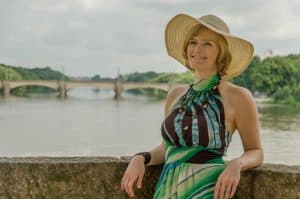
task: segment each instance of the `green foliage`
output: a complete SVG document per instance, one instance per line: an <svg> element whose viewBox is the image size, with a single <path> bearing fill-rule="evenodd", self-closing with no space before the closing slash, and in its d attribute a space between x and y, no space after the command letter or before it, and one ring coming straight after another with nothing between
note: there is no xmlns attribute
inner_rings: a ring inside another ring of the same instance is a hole
<svg viewBox="0 0 300 199"><path fill-rule="evenodd" d="M179 73L162 73L157 76L156 77L149 80L151 82L168 83L185 83L189 84L195 81L195 80L192 73L189 71L183 73L177 74Z"/></svg>
<svg viewBox="0 0 300 199"><path fill-rule="evenodd" d="M3 64L0 64L0 80L53 80L61 80L63 77L65 80L69 80L69 77L65 76L61 73L57 71L51 69L50 67L40 68L29 69L20 67L11 66ZM53 92L53 89L43 87L35 86L25 86L27 87L23 87L17 88L11 91L14 95L21 96L25 96L29 93L46 93Z"/></svg>
<svg viewBox="0 0 300 199"><path fill-rule="evenodd" d="M295 104L300 102L300 84L294 87L286 86L285 86L281 88L277 89L274 95L274 98L275 102L282 102L288 104Z"/></svg>
<svg viewBox="0 0 300 199"><path fill-rule="evenodd" d="M140 73L136 72L129 74L124 75L120 77L121 81L138 82L144 82L148 81L153 78L157 76L158 74L158 73L150 71L151 72Z"/></svg>
<svg viewBox="0 0 300 199"><path fill-rule="evenodd" d="M101 80L101 79L100 75L96 75L92 77L91 80L96 81Z"/></svg>
<svg viewBox="0 0 300 199"><path fill-rule="evenodd" d="M22 78L22 76L16 71L11 67L8 67L2 64L0 66L0 80L21 80Z"/></svg>
<svg viewBox="0 0 300 199"><path fill-rule="evenodd" d="M295 77L297 82L300 82L300 55L296 55L292 54L287 56L288 61L292 63L296 68L296 72Z"/></svg>
<svg viewBox="0 0 300 199"><path fill-rule="evenodd" d="M289 104L300 103L300 55L290 55L286 56L282 56L268 57L262 60L259 56L254 56L247 69L239 76L230 80L235 84L247 88L253 93L257 92L262 93L274 98L275 102L291 103ZM152 72L144 73L136 73L128 74L122 77L123 81L149 82L170 83L184 83L189 84L195 81L193 74L189 71L180 74L176 73L156 73Z"/></svg>
<svg viewBox="0 0 300 199"><path fill-rule="evenodd" d="M259 65L258 71L259 72L255 74L255 88L259 91L264 92L267 94L272 96L276 91L279 88L286 86L291 86L295 85L296 81L295 76L296 71L296 67L290 62L282 57L276 56L278 57L267 58L263 61L261 65Z"/></svg>
<svg viewBox="0 0 300 199"><path fill-rule="evenodd" d="M22 74L15 70L15 68L11 66L7 66L3 64L1 64L0 67L0 79L3 80L22 80ZM21 88L14 89L13 91L10 91L16 95L20 96L24 96L25 92L26 92L26 88L25 87L21 87Z"/></svg>
<svg viewBox="0 0 300 199"><path fill-rule="evenodd" d="M251 62L246 70L240 75L234 78L233 79L232 81L233 83L246 88L253 92L256 90L255 79L258 76L256 75L260 72L258 70L262 63L261 58L258 56L254 56Z"/></svg>
<svg viewBox="0 0 300 199"><path fill-rule="evenodd" d="M175 82L175 80L179 78L179 74L175 73L161 73L161 74L155 77L148 81L152 82L165 83Z"/></svg>
<svg viewBox="0 0 300 199"><path fill-rule="evenodd" d="M300 84L298 83L299 84L292 89L292 94L295 100L295 101L300 102Z"/></svg>
<svg viewBox="0 0 300 199"><path fill-rule="evenodd" d="M60 80L64 79L65 80L69 80L69 78L61 73L61 72L53 70L49 67L44 67L46 68L37 68L29 69L32 73L36 74L40 80Z"/></svg>
<svg viewBox="0 0 300 199"><path fill-rule="evenodd" d="M188 71L185 72L178 75L180 76L174 80L174 82L179 83L183 83L190 84L194 82L195 80L194 76L193 76L192 72Z"/></svg>
<svg viewBox="0 0 300 199"><path fill-rule="evenodd" d="M5 74L7 79L14 80L22 80L20 79L27 80L60 80L64 78L65 80L69 80L69 77L65 76L61 72L53 70L50 67L38 68L29 69L25 68L12 66L1 64L0 65L0 79L5 79Z"/></svg>
<svg viewBox="0 0 300 199"><path fill-rule="evenodd" d="M276 101L285 100L288 98L290 98L292 94L292 90L288 87L290 86L283 86L285 87L278 88L275 93L274 96L274 98Z"/></svg>
<svg viewBox="0 0 300 199"><path fill-rule="evenodd" d="M254 56L248 68L239 76L230 80L234 83L240 86L248 88L252 93L257 92L266 94L271 97L274 97L275 102L280 102L292 104L296 103L300 104L300 55L292 54L287 56L282 56L268 57L262 60L259 56ZM37 79L48 80L60 80L63 78L66 80L70 79L61 73L53 70L49 67L41 68L27 69L20 67L16 67L0 64L0 79L24 79L33 80ZM137 72L129 74L121 75L119 77L121 81L142 82L176 83L184 83L189 84L195 81L193 74L189 71L182 73L158 73L151 71L150 72L140 73ZM146 95L152 95L159 92L151 90L137 91L133 91L136 93L140 92ZM99 75L95 75L91 80L98 80L102 79ZM37 88L27 88L27 90L34 90ZM162 96L165 94L157 94Z"/></svg>
<svg viewBox="0 0 300 199"><path fill-rule="evenodd" d="M256 91L267 94L268 96L273 97L276 102L280 102L290 104L300 103L300 55L289 55L287 56L282 56L268 57L263 60L256 56L253 59L247 70L243 74L238 77L233 79L233 82L239 85L247 88L254 92Z"/></svg>

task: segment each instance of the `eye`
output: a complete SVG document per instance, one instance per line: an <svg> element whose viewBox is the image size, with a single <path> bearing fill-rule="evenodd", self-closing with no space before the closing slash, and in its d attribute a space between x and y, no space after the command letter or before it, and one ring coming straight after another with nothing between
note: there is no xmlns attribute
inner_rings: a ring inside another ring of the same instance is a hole
<svg viewBox="0 0 300 199"><path fill-rule="evenodd" d="M211 43L207 42L204 42L203 45L206 46L212 46Z"/></svg>
<svg viewBox="0 0 300 199"><path fill-rule="evenodd" d="M190 40L192 41L189 41L188 45L197 45L197 42L194 40Z"/></svg>

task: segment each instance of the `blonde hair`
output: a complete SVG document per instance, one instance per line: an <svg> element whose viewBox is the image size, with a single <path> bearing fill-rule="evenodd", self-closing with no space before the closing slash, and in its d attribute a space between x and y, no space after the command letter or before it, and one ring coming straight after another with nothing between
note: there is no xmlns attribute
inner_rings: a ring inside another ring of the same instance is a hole
<svg viewBox="0 0 300 199"><path fill-rule="evenodd" d="M232 58L229 49L228 44L225 38L221 35L217 33L216 32L217 38L217 44L219 48L219 53L217 59L217 71L219 75L226 75L226 71ZM185 64L192 72L193 70L189 65L188 67L187 58L187 48L189 43L191 39L198 35L199 31L204 28L209 29L204 26L200 24L198 24L191 29L190 33L186 38L184 42L184 48L183 55L186 61L184 62L187 64Z"/></svg>

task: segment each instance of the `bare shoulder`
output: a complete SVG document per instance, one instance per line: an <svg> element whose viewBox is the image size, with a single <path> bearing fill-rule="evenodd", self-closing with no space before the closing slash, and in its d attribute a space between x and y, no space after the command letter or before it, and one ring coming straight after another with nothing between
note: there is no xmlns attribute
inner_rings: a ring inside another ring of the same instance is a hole
<svg viewBox="0 0 300 199"><path fill-rule="evenodd" d="M254 98L249 90L243 87L238 86L233 84L229 82L225 82L224 86L227 90L226 94L232 105L231 107L233 110L233 117L234 125L238 132L241 138L243 145L244 151L259 149L262 150L262 145L260 140L259 131L260 133L259 124L259 119L258 110Z"/></svg>
<svg viewBox="0 0 300 199"><path fill-rule="evenodd" d="M221 80L220 89L225 98L227 98L231 103L236 105L238 104L242 104L245 102L249 102L253 101L254 103L254 99L251 92L246 88L239 86L236 85L228 81Z"/></svg>
<svg viewBox="0 0 300 199"><path fill-rule="evenodd" d="M179 87L175 87L169 90L166 100L165 107L165 116L166 116L170 113L172 105L176 102L176 100L180 97L187 91L188 87L189 86L177 86Z"/></svg>
<svg viewBox="0 0 300 199"><path fill-rule="evenodd" d="M242 133L249 132L250 129L257 128L252 131L256 131L258 127L258 112L256 104L251 92L247 89L243 87L238 86L228 81L221 80L218 88L224 105L226 117L228 122L228 125L232 127L232 132L237 129L240 134Z"/></svg>

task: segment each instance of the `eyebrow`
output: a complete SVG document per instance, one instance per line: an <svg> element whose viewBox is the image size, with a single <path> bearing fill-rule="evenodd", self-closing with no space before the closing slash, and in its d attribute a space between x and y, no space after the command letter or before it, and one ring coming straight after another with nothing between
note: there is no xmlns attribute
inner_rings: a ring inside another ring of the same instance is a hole
<svg viewBox="0 0 300 199"><path fill-rule="evenodd" d="M202 40L200 41L211 42L216 42L213 40ZM194 40L199 41L199 40L193 38L190 40Z"/></svg>

